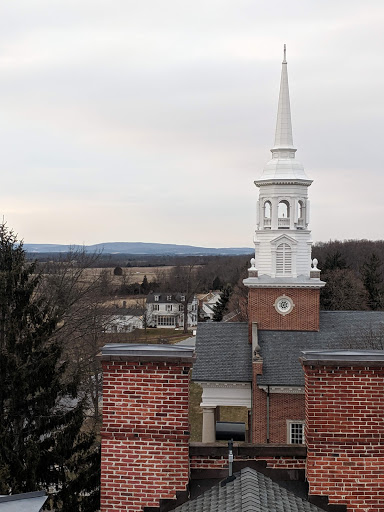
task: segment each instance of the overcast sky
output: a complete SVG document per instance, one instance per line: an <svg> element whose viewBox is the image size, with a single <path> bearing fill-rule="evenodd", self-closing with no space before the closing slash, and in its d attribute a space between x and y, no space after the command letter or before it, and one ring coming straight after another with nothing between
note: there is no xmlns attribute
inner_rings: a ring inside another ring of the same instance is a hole
<svg viewBox="0 0 384 512"><path fill-rule="evenodd" d="M192 0L3 0L0 4L0 211L8 223L28 243L95 243L113 241L139 241L214 246L252 246L257 190L252 182L260 176L273 144L283 46L286 42L294 140L298 157L314 182L310 188L312 234L315 241L355 238L384 239L384 148L384 0Z"/></svg>

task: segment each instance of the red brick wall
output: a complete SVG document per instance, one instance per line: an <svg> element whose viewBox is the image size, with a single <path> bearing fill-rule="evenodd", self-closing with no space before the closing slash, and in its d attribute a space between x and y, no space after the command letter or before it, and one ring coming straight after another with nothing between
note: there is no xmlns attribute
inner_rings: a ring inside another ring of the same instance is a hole
<svg viewBox="0 0 384 512"><path fill-rule="evenodd" d="M320 293L319 289L295 288L250 288L248 297L249 321L258 323L258 329L263 330L284 330L315 331L319 331L319 303ZM274 306L275 300L282 295L290 297L293 301L295 306L291 312L284 316L278 313Z"/></svg>
<svg viewBox="0 0 384 512"><path fill-rule="evenodd" d="M376 512L384 509L384 368L363 367L304 366L306 382L306 425L307 461L307 476L311 495L329 495L329 504L347 505L348 512Z"/></svg>
<svg viewBox="0 0 384 512"><path fill-rule="evenodd" d="M270 393L269 404L269 443L287 443L287 420L297 420L304 421L305 417L305 399L304 394ZM252 430L252 442L257 443L267 443L267 393L259 388L255 385L253 389Z"/></svg>
<svg viewBox="0 0 384 512"><path fill-rule="evenodd" d="M286 456L284 457L280 456L272 457L268 457L264 456L248 458L250 457L239 457L235 456L233 461L249 461L254 460L267 462L267 468L274 469L305 469L305 458L298 458ZM191 459L191 469L223 469L228 467L228 455L219 458L215 458L192 456ZM271 444L271 448L273 448Z"/></svg>
<svg viewBox="0 0 384 512"><path fill-rule="evenodd" d="M103 362L104 379L103 388L102 467L101 494L101 512L131 512L142 511L143 507L158 507L160 499L174 499L177 491L184 491L189 480L189 430L188 411L189 389L189 366L185 363L179 364L159 362Z"/></svg>
<svg viewBox="0 0 384 512"><path fill-rule="evenodd" d="M304 421L305 417L305 398L304 394L272 393L270 396L270 442L275 443L287 443L287 420L299 420Z"/></svg>
<svg viewBox="0 0 384 512"><path fill-rule="evenodd" d="M266 415L267 405L266 407L267 399L267 394L257 387L257 375L262 375L262 362L253 362L252 366L253 370L252 397L252 411L251 409L252 418L251 422L252 426L252 436L251 438L253 443L265 443L267 439L267 430Z"/></svg>

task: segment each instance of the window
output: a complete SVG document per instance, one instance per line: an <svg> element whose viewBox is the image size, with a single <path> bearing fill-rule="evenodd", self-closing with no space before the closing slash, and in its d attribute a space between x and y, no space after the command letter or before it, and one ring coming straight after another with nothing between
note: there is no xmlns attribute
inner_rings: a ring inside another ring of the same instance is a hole
<svg viewBox="0 0 384 512"><path fill-rule="evenodd" d="M154 298L155 301L159 301L159 296L157 295L155 295Z"/></svg>
<svg viewBox="0 0 384 512"><path fill-rule="evenodd" d="M302 201L300 199L298 202L298 219L302 219L303 217L304 205Z"/></svg>
<svg viewBox="0 0 384 512"><path fill-rule="evenodd" d="M167 298L168 301L172 300L172 296L170 295L168 295Z"/></svg>
<svg viewBox="0 0 384 512"><path fill-rule="evenodd" d="M179 311L183 311L184 309L184 307L181 303L179 306Z"/></svg>
<svg viewBox="0 0 384 512"><path fill-rule="evenodd" d="M181 302L185 302L185 297L183 294L180 298Z"/></svg>
<svg viewBox="0 0 384 512"><path fill-rule="evenodd" d="M153 311L159 311L159 304L154 304L153 307Z"/></svg>
<svg viewBox="0 0 384 512"><path fill-rule="evenodd" d="M266 201L264 204L264 218L266 219L270 219L271 217L271 203L270 201Z"/></svg>
<svg viewBox="0 0 384 512"><path fill-rule="evenodd" d="M158 316L157 319L157 325L160 326L175 326L175 318L171 316Z"/></svg>
<svg viewBox="0 0 384 512"><path fill-rule="evenodd" d="M170 304L166 304L166 311L172 311L172 305Z"/></svg>
<svg viewBox="0 0 384 512"><path fill-rule="evenodd" d="M290 217L290 206L288 201L284 200L282 201L280 201L278 205L278 218L281 219L286 219Z"/></svg>
<svg viewBox="0 0 384 512"><path fill-rule="evenodd" d="M291 275L292 271L292 251L290 246L286 243L282 243L277 246L276 253L276 276L286 276Z"/></svg>
<svg viewBox="0 0 384 512"><path fill-rule="evenodd" d="M303 421L299 421L287 420L287 438L289 444L304 444L305 440L304 431L304 425L305 425Z"/></svg>

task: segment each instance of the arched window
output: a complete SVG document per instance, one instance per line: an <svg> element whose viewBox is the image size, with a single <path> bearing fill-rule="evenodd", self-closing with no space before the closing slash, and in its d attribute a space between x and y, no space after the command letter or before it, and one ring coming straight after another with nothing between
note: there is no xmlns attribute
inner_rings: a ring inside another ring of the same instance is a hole
<svg viewBox="0 0 384 512"><path fill-rule="evenodd" d="M298 229L302 229L305 228L305 205L304 201L300 200L298 202L298 214L297 225Z"/></svg>
<svg viewBox="0 0 384 512"><path fill-rule="evenodd" d="M281 276L286 276L291 275L292 271L292 251L290 245L287 243L282 243L277 246L276 253L276 275Z"/></svg>
<svg viewBox="0 0 384 512"><path fill-rule="evenodd" d="M271 203L270 201L266 201L264 204L264 218L267 219L271 219Z"/></svg>
<svg viewBox="0 0 384 512"><path fill-rule="evenodd" d="M300 199L298 202L298 219L301 220L303 218L304 208L303 202Z"/></svg>
<svg viewBox="0 0 384 512"><path fill-rule="evenodd" d="M278 228L283 229L289 229L290 223L290 205L288 201L284 200L283 200L279 202L278 207Z"/></svg>
<svg viewBox="0 0 384 512"><path fill-rule="evenodd" d="M272 206L270 201L265 201L264 205L263 206L263 217L264 215L263 224L264 228L269 229L270 229L271 225L272 210Z"/></svg>

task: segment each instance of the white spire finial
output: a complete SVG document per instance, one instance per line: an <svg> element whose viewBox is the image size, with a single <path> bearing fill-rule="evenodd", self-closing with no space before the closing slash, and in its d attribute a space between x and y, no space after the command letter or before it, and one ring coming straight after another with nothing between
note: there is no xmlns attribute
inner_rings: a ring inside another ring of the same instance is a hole
<svg viewBox="0 0 384 512"><path fill-rule="evenodd" d="M287 63L286 58L286 44L284 44L284 54L283 63Z"/></svg>
<svg viewBox="0 0 384 512"><path fill-rule="evenodd" d="M286 58L286 46L284 43L284 59L282 65L281 81L279 98L277 119L274 149L280 149L293 148L293 141L291 120L290 103L288 83L287 65Z"/></svg>

